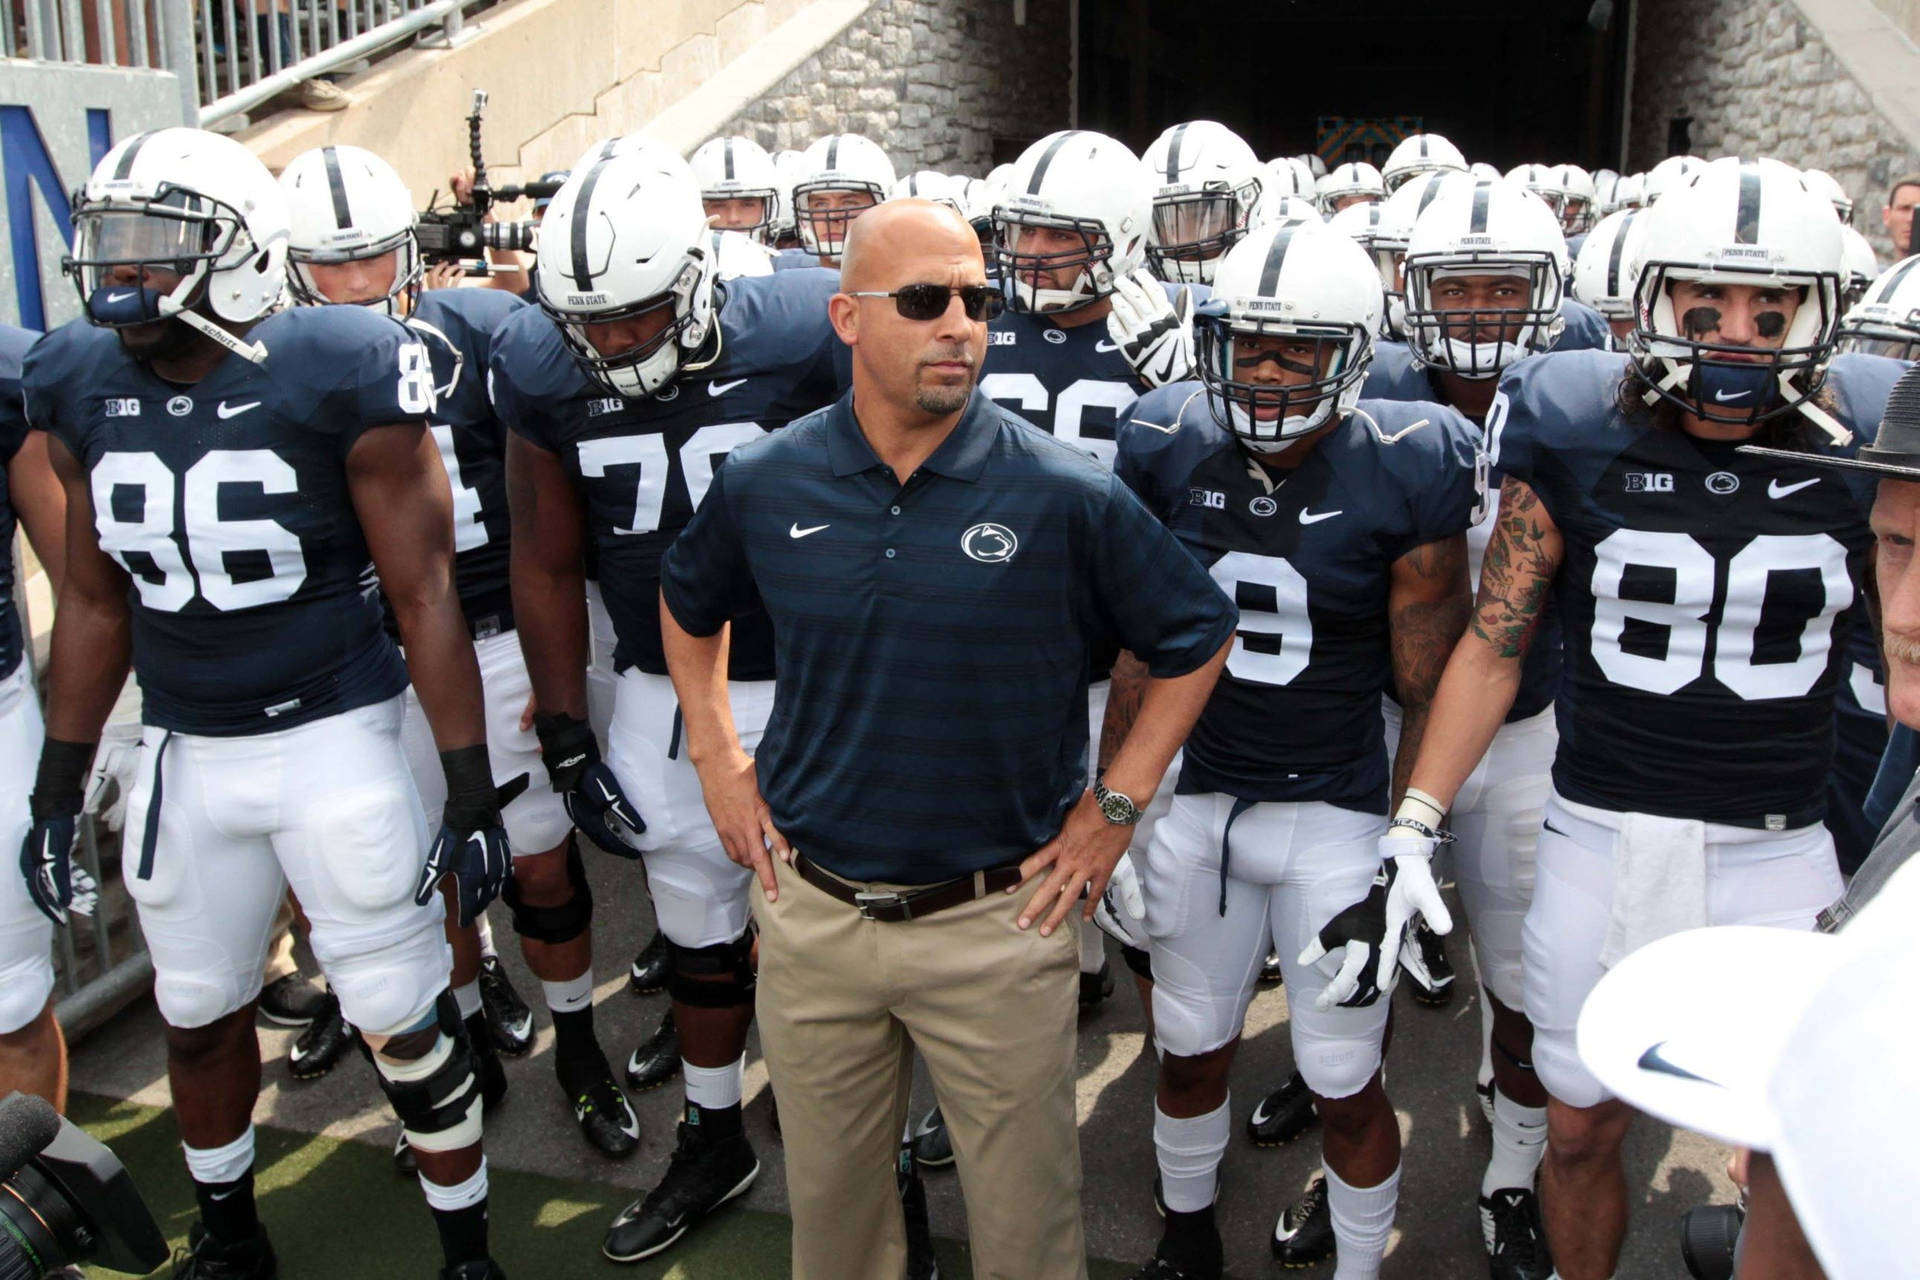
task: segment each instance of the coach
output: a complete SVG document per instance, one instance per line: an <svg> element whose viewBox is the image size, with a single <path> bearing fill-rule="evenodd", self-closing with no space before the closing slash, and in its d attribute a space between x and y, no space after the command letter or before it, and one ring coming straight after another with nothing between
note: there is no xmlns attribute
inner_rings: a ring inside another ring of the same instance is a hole
<svg viewBox="0 0 1920 1280"><path fill-rule="evenodd" d="M898 1279L907 1254L892 1165L907 1110L912 1047L922 1052L951 1128L968 1208L976 1277L1084 1277L1074 1081L1078 941L1066 918L1101 892L1138 816L1214 686L1237 613L1204 571L1104 469L975 393L989 320L999 307L971 227L947 207L910 200L883 204L852 225L830 318L854 358L851 396L732 453L662 565L665 654L682 707L686 745L728 855L758 872L760 1030L785 1135L795 1277ZM1140 656L1153 676L1128 743L1093 791L1086 775L1089 652L1115 643ZM742 752L728 711L724 633L729 619L763 607L777 632L775 705L756 759Z"/></svg>

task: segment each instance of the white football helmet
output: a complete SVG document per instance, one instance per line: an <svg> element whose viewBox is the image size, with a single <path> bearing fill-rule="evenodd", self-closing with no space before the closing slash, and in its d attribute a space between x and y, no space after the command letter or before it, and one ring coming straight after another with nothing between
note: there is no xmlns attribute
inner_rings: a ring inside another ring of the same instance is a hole
<svg viewBox="0 0 1920 1280"><path fill-rule="evenodd" d="M885 151L875 142L857 133L838 133L817 139L806 149L793 190L793 200L800 240L808 253L836 262L844 247L848 227L863 212L886 199L896 183L896 171ZM841 208L829 208L819 202L828 193L852 193L871 197L867 204Z"/></svg>
<svg viewBox="0 0 1920 1280"><path fill-rule="evenodd" d="M1307 152L1296 158L1306 164L1310 175L1316 181L1328 173L1328 167L1325 161L1318 152Z"/></svg>
<svg viewBox="0 0 1920 1280"><path fill-rule="evenodd" d="M1330 217L1338 212L1343 202L1353 203L1370 200L1377 201L1385 198L1385 187L1379 170L1369 163L1362 161L1344 163L1336 167L1316 183L1315 197L1323 212Z"/></svg>
<svg viewBox="0 0 1920 1280"><path fill-rule="evenodd" d="M690 175L663 173L643 154L618 154L576 169L548 207L536 267L539 303L558 327L576 361L597 384L618 396L640 399L654 395L691 364L716 334L714 246L697 185ZM593 343L590 327L635 319L660 310L669 312L655 335L614 352L603 352Z"/></svg>
<svg viewBox="0 0 1920 1280"><path fill-rule="evenodd" d="M412 195L391 165L371 151L342 143L311 149L293 158L278 179L287 202L290 223L288 288L300 304L323 305L333 301L322 294L306 270L312 264L329 265L395 253L395 276L384 298L364 300L365 305L382 305L390 316L410 311L424 270L415 232L416 214Z"/></svg>
<svg viewBox="0 0 1920 1280"><path fill-rule="evenodd" d="M1468 165L1459 148L1439 134L1415 133L1402 140L1392 151L1382 169L1385 190L1390 195L1411 179L1426 173L1441 171L1467 171Z"/></svg>
<svg viewBox="0 0 1920 1280"><path fill-rule="evenodd" d="M1417 218L1442 192L1455 187L1470 188L1478 181L1462 170L1435 170L1419 176L1399 188L1383 203L1379 226L1374 241L1374 257L1382 279L1386 305L1383 335L1396 340L1405 340L1405 297L1401 268Z"/></svg>
<svg viewBox="0 0 1920 1280"><path fill-rule="evenodd" d="M1116 280L1140 268L1146 254L1147 230L1153 219L1152 185L1142 164L1124 144L1097 132L1070 130L1055 133L1030 145L1003 177L993 215L997 264L1012 309L1028 312L1067 312L1088 306L1112 294ZM1036 253L1030 232L1057 232L1078 237L1070 249ZM1052 273L1075 267L1081 268L1070 288L1056 288Z"/></svg>
<svg viewBox="0 0 1920 1280"><path fill-rule="evenodd" d="M743 136L727 135L711 139L695 150L689 162L704 201L757 200L761 212L757 222L747 226L730 228L763 243L770 243L772 228L777 219L780 185L773 158L757 143Z"/></svg>
<svg viewBox="0 0 1920 1280"><path fill-rule="evenodd" d="M1864 298L1846 315L1840 330L1838 349L1910 360L1920 357L1920 254L1903 259L1891 266L1870 285Z"/></svg>
<svg viewBox="0 0 1920 1280"><path fill-rule="evenodd" d="M757 239L740 232L715 228L710 231L715 275L718 280L724 281L745 276L763 276L773 274L773 250Z"/></svg>
<svg viewBox="0 0 1920 1280"><path fill-rule="evenodd" d="M61 268L74 279L83 309L93 324L117 329L175 317L230 350L256 362L266 359L264 348L235 337L214 320L246 324L268 316L284 300L289 223L284 195L270 173L248 148L228 137L192 128L169 128L132 135L109 150L72 201L73 251ZM178 277L165 293L146 284L150 272Z"/></svg>
<svg viewBox="0 0 1920 1280"><path fill-rule="evenodd" d="M1498 168L1489 162L1477 161L1469 164L1466 172L1477 180L1495 181L1500 180L1503 176Z"/></svg>
<svg viewBox="0 0 1920 1280"><path fill-rule="evenodd" d="M1620 177L1614 187L1612 211L1643 208L1647 205L1644 173L1633 173Z"/></svg>
<svg viewBox="0 0 1920 1280"><path fill-rule="evenodd" d="M1321 222L1325 220L1315 202L1305 196L1287 196L1264 201L1258 214L1258 225L1293 223L1308 221Z"/></svg>
<svg viewBox="0 0 1920 1280"><path fill-rule="evenodd" d="M1172 126L1155 139L1142 158L1154 186L1152 224L1149 232L1147 254L1156 275L1167 281L1208 283L1219 260L1254 224L1264 188L1263 169L1249 145L1225 125L1203 119Z"/></svg>
<svg viewBox="0 0 1920 1280"><path fill-rule="evenodd" d="M1292 196L1311 198L1314 193L1315 181L1303 163L1291 157L1281 157L1268 162L1265 166L1264 196L1270 200Z"/></svg>
<svg viewBox="0 0 1920 1280"><path fill-rule="evenodd" d="M1877 256L1865 236L1850 226L1842 224L1842 234L1846 277L1843 285L1842 304L1843 316L1861 301L1870 285L1880 272Z"/></svg>
<svg viewBox="0 0 1920 1280"><path fill-rule="evenodd" d="M640 133L630 133L605 139L587 148L572 167L571 173L578 174L599 160L622 156L633 156L644 162L651 170L684 178L698 185L690 165L672 145Z"/></svg>
<svg viewBox="0 0 1920 1280"><path fill-rule="evenodd" d="M1400 256L1404 253L1404 240L1381 239L1387 232L1385 225L1385 205L1381 202L1367 202L1349 206L1331 216L1325 224L1352 239L1369 255L1374 264L1381 283L1383 314L1389 292L1397 290L1397 273Z"/></svg>
<svg viewBox="0 0 1920 1280"><path fill-rule="evenodd" d="M1633 319L1634 257L1628 237L1643 211L1629 208L1607 215L1596 224L1582 245L1574 267L1571 291L1579 301L1594 309L1610 322Z"/></svg>
<svg viewBox="0 0 1920 1280"><path fill-rule="evenodd" d="M1320 223L1260 227L1246 235L1224 257L1215 273L1211 298L1195 311L1198 370L1214 417L1254 452L1272 452L1350 412L1360 395L1380 320L1381 302L1377 276L1366 254L1348 237ZM1310 373L1308 382L1287 386L1260 379L1269 361L1285 371ZM1265 345L1275 339L1298 341L1303 350L1291 361L1286 350L1246 351L1250 339Z"/></svg>
<svg viewBox="0 0 1920 1280"><path fill-rule="evenodd" d="M1833 206L1837 215L1844 224L1851 225L1854 209L1854 201L1843 186L1829 172L1816 168L1803 170L1803 178L1810 190L1828 200Z"/></svg>
<svg viewBox="0 0 1920 1280"><path fill-rule="evenodd" d="M1405 329L1410 350L1422 365L1470 379L1492 378L1517 360L1547 350L1563 330L1561 307L1569 266L1558 217L1541 199L1513 182L1472 182L1471 186L1449 183L1416 218L1404 261ZM1512 277L1526 280L1526 295L1520 305L1467 309L1445 305L1449 282L1478 277Z"/></svg>
<svg viewBox="0 0 1920 1280"><path fill-rule="evenodd" d="M1643 183L1643 203L1651 207L1667 194L1684 186L1693 180L1706 165L1706 161L1690 155L1668 156L1645 173Z"/></svg>
<svg viewBox="0 0 1920 1280"><path fill-rule="evenodd" d="M1567 163L1556 166L1564 196L1559 212L1563 233L1570 237L1590 230L1597 219L1598 194L1592 175L1579 165Z"/></svg>
<svg viewBox="0 0 1920 1280"><path fill-rule="evenodd" d="M1797 169L1773 160L1744 161L1730 156L1702 167L1687 185L1671 189L1637 222L1631 247L1638 255L1634 299L1636 326L1627 341L1650 404L1662 397L1701 419L1745 423L1797 409L1843 442L1851 435L1811 402L1824 382L1840 322L1845 269L1841 227L1826 199L1808 190ZM1800 293L1800 303L1777 349L1707 342L1687 316L1677 315L1670 285L1677 281L1753 286Z"/></svg>
<svg viewBox="0 0 1920 1280"><path fill-rule="evenodd" d="M894 185L887 198L892 199L918 198L945 204L966 216L965 197L962 183L943 173L931 170L921 170L899 179Z"/></svg>
<svg viewBox="0 0 1920 1280"><path fill-rule="evenodd" d="M776 210L774 224L770 230L770 236L773 243L798 237L792 198L793 188L798 179L801 167L804 162L804 153L797 150L783 150L774 156L776 180Z"/></svg>

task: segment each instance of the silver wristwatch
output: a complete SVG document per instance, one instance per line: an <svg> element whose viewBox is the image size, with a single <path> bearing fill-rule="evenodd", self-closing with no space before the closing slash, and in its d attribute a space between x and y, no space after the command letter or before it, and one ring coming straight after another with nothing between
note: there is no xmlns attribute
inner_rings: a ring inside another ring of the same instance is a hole
<svg viewBox="0 0 1920 1280"><path fill-rule="evenodd" d="M1105 820L1112 825L1131 826L1137 824L1143 816L1143 810L1129 797L1106 787L1103 782L1096 781L1094 792L1095 801Z"/></svg>

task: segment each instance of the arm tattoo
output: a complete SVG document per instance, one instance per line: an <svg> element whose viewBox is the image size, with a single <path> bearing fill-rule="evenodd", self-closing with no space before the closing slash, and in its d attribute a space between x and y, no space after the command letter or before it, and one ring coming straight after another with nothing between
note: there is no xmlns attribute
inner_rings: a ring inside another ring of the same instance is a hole
<svg viewBox="0 0 1920 1280"><path fill-rule="evenodd" d="M1400 562L1418 578L1426 596L1399 604L1388 621L1396 690L1403 709L1425 708L1431 701L1454 646L1465 629L1471 609L1471 592L1467 588L1465 539L1455 537L1426 544L1407 553Z"/></svg>
<svg viewBox="0 0 1920 1280"><path fill-rule="evenodd" d="M1523 656L1529 644L1564 554L1560 533L1532 487L1512 477L1503 479L1497 520L1483 562L1478 599L1471 623L1472 631L1501 657L1511 659Z"/></svg>
<svg viewBox="0 0 1920 1280"><path fill-rule="evenodd" d="M1096 757L1098 770L1104 771L1118 753L1139 713L1149 677L1145 664L1124 650L1114 665L1109 695Z"/></svg>

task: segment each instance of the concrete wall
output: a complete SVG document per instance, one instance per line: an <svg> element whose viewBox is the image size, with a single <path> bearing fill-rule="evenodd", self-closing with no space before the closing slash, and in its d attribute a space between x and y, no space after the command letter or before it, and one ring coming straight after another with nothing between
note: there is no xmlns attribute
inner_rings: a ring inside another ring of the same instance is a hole
<svg viewBox="0 0 1920 1280"><path fill-rule="evenodd" d="M996 144L1002 153L1069 124L1069 0L1028 0L1026 25L1014 26L1014 0L876 0L846 30L728 122L724 130L751 136L771 151L801 148L822 134L845 130L868 135L886 146L900 174L925 168L983 176L995 161Z"/></svg>
<svg viewBox="0 0 1920 1280"><path fill-rule="evenodd" d="M1854 225L1873 242L1884 262L1892 251L1879 218L1890 176L1920 169L1920 53L1888 14L1864 0L1639 0L1628 164L1644 170L1666 155L1669 119L1692 116L1691 151L1699 155L1769 155L1801 167L1821 167L1834 175L1856 200ZM1887 7L1920 7L1920 0L1885 0Z"/></svg>

